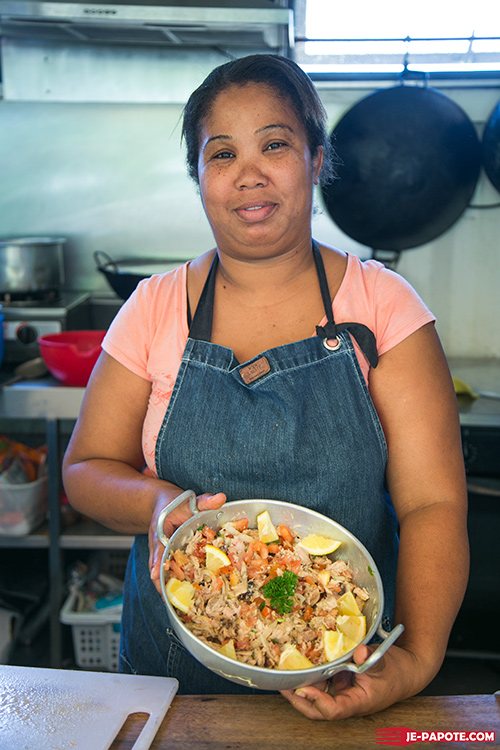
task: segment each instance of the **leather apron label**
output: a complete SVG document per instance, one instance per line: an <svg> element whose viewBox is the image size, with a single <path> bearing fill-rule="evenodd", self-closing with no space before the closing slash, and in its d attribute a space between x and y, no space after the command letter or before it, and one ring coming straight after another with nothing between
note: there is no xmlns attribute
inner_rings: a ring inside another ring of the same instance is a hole
<svg viewBox="0 0 500 750"><path fill-rule="evenodd" d="M265 356L262 357L240 369L240 374L243 380L246 384L250 384L269 372L271 369L269 362Z"/></svg>

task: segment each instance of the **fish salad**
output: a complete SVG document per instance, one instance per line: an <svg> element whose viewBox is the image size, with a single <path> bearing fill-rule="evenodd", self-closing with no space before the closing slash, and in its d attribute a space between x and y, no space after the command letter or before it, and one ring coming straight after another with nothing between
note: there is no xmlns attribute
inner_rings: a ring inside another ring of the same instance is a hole
<svg viewBox="0 0 500 750"><path fill-rule="evenodd" d="M287 526L274 527L267 511L258 515L258 529L251 529L247 517L226 523L217 532L204 524L178 549L171 553L165 564L166 595L185 626L206 644L233 659L260 667L279 669L300 669L325 664L351 651L366 636L366 618L361 612L369 596L366 590L356 585L352 572L344 561L327 556L341 543L315 534L303 539L296 537Z"/></svg>

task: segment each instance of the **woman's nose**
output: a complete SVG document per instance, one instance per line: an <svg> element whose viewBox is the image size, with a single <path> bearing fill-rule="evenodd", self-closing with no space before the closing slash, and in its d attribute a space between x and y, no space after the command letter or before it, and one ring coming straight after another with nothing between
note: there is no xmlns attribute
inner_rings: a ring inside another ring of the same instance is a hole
<svg viewBox="0 0 500 750"><path fill-rule="evenodd" d="M236 182L238 189L261 187L265 186L268 182L268 178L258 163L254 160L249 159L249 160L241 164L237 177Z"/></svg>

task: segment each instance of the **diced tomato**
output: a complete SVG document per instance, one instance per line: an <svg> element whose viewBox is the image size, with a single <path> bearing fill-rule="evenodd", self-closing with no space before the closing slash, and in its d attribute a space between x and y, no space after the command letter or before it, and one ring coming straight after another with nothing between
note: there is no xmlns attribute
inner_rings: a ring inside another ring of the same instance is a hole
<svg viewBox="0 0 500 750"><path fill-rule="evenodd" d="M301 568L301 563L300 559L294 557L289 554L285 554L281 560L283 565L289 570L295 573L299 572Z"/></svg>
<svg viewBox="0 0 500 750"><path fill-rule="evenodd" d="M212 530L209 526L205 525L204 525L202 529L202 533L205 538L210 541L211 541L215 538L216 534L214 530Z"/></svg>
<svg viewBox="0 0 500 750"><path fill-rule="evenodd" d="M270 648L273 654L277 657L279 657L281 652L280 651L279 645L276 643L272 643L268 645L270 645Z"/></svg>
<svg viewBox="0 0 500 750"><path fill-rule="evenodd" d="M230 551L229 550L228 555L228 556L233 566L239 571L241 570L242 566L242 561L239 556L234 553Z"/></svg>
<svg viewBox="0 0 500 750"><path fill-rule="evenodd" d="M185 575L183 571L178 565L175 560L171 560L170 563L170 569L174 575L174 577L178 578L180 580L185 580Z"/></svg>
<svg viewBox="0 0 500 750"><path fill-rule="evenodd" d="M306 605L303 615L303 619L306 621L310 620L313 615L314 611L312 607L310 605Z"/></svg>
<svg viewBox="0 0 500 750"><path fill-rule="evenodd" d="M249 616L251 612L254 607L254 605L250 605L248 602L242 601L240 605L240 611L241 617L244 621Z"/></svg>
<svg viewBox="0 0 500 750"><path fill-rule="evenodd" d="M221 567L218 572L220 576L221 575L226 575L230 574L233 570L233 566L231 565L228 565Z"/></svg>
<svg viewBox="0 0 500 750"><path fill-rule="evenodd" d="M242 558L246 565L248 565L251 560L253 556L254 550L254 542L252 541L253 542L249 542L248 547L246 551L242 556Z"/></svg>
<svg viewBox="0 0 500 750"><path fill-rule="evenodd" d="M280 550L280 545L277 543L271 543L266 545L269 554L277 554Z"/></svg>
<svg viewBox="0 0 500 750"><path fill-rule="evenodd" d="M223 585L223 579L219 576L215 576L215 578L212 584L212 589L215 591L222 589Z"/></svg>
<svg viewBox="0 0 500 750"><path fill-rule="evenodd" d="M254 542L254 547L255 551L261 558L266 559L267 559L268 555L269 554L267 545L261 541L258 540Z"/></svg>
<svg viewBox="0 0 500 750"><path fill-rule="evenodd" d="M262 617L267 618L272 614L272 612L271 608L266 605L266 606L263 607L261 611Z"/></svg>
<svg viewBox="0 0 500 750"><path fill-rule="evenodd" d="M308 583L315 586L316 582L313 576L307 574L307 575L304 576L304 580Z"/></svg>
<svg viewBox="0 0 500 750"><path fill-rule="evenodd" d="M280 537L290 544L293 543L293 535L286 525L280 524L277 530Z"/></svg>
<svg viewBox="0 0 500 750"><path fill-rule="evenodd" d="M251 643L249 638L246 639L238 640L237 640L235 644L236 649L239 650L249 650L251 647Z"/></svg>
<svg viewBox="0 0 500 750"><path fill-rule="evenodd" d="M236 529L241 532L247 529L249 524L249 519L247 518L243 518L235 521L231 521L231 525Z"/></svg>
<svg viewBox="0 0 500 750"><path fill-rule="evenodd" d="M267 561L259 558L254 558L251 562L247 569L247 573L250 578L255 577L263 572L267 570Z"/></svg>
<svg viewBox="0 0 500 750"><path fill-rule="evenodd" d="M200 560L205 561L206 556L206 552L205 548L208 541L204 539L197 544L196 548L193 553L195 557L196 557Z"/></svg>

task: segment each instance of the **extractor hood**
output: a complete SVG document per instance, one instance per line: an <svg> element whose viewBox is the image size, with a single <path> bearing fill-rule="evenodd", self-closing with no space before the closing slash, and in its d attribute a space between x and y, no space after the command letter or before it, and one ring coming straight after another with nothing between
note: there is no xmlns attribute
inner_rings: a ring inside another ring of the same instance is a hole
<svg viewBox="0 0 500 750"><path fill-rule="evenodd" d="M223 2L198 0L190 2L160 2L136 0L135 4L121 1L112 3L96 2L35 2L28 0L0 0L0 36L17 38L78 43L151 45L172 46L223 46L263 48L282 52L293 45L293 11L284 6L283 0L236 0Z"/></svg>

